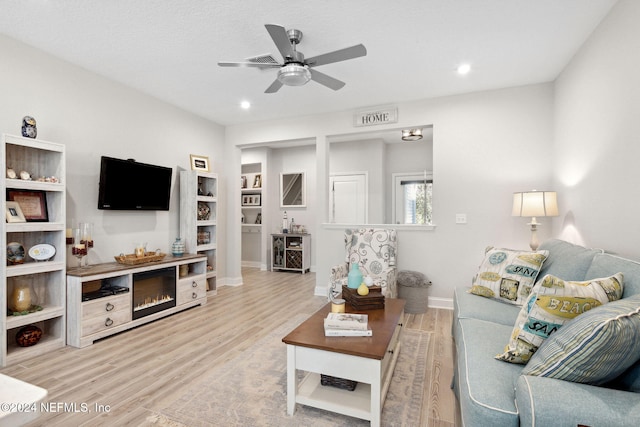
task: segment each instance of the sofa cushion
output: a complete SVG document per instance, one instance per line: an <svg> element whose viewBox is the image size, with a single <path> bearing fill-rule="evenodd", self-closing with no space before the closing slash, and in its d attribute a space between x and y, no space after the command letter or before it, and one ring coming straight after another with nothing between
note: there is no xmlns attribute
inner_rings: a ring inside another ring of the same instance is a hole
<svg viewBox="0 0 640 427"><path fill-rule="evenodd" d="M546 341L534 355L523 371L524 375L534 375L596 385L603 384L617 377L640 358L640 295L635 295L594 309L570 322Z"/></svg>
<svg viewBox="0 0 640 427"><path fill-rule="evenodd" d="M485 257L474 278L470 292L477 295L500 300L511 304L522 305L534 284L543 263L549 253L548 251L538 251L534 252L488 247L485 253Z"/></svg>
<svg viewBox="0 0 640 427"><path fill-rule="evenodd" d="M511 327L481 320L473 319L459 319L456 326L457 368L456 373L456 387L459 399L463 425L470 426L480 425L495 426L519 426L518 413L514 399L514 385L522 369L521 365L506 364L496 360L491 356L500 350L511 331Z"/></svg>
<svg viewBox="0 0 640 427"><path fill-rule="evenodd" d="M454 319L469 318L488 321L512 327L519 312L520 307L511 304L507 304L500 301L487 298L483 298L469 293L469 287L458 287L454 289Z"/></svg>
<svg viewBox="0 0 640 427"><path fill-rule="evenodd" d="M549 273L564 280L581 281L587 278L606 277L622 270L613 271L608 273L595 276L585 276L588 270L594 257L604 251L597 249L590 249L561 240L555 239L551 239L542 243L538 249L549 251L549 255L545 261L540 272L539 277L543 277Z"/></svg>
<svg viewBox="0 0 640 427"><path fill-rule="evenodd" d="M606 387L615 389L620 390L633 392L640 393L640 360L638 360L629 368L627 370L612 381L604 385Z"/></svg>
<svg viewBox="0 0 640 427"><path fill-rule="evenodd" d="M617 272L623 272L625 282L623 299L633 295L640 294L640 263L609 254L597 254L594 258L587 272L587 278L604 277L614 274Z"/></svg>
<svg viewBox="0 0 640 427"><path fill-rule="evenodd" d="M551 275L544 276L534 287L526 302L521 309L514 326L510 341L505 348L504 353L497 355L496 358L512 363L526 364L532 355L545 340L573 318L595 307L620 299L623 292L623 275L619 273L611 277L579 282L565 281Z"/></svg>
<svg viewBox="0 0 640 427"><path fill-rule="evenodd" d="M640 423L640 397L636 394L589 385L575 383L549 378L522 375L517 380L515 392L521 427L564 427L568 426L617 427L638 427Z"/></svg>

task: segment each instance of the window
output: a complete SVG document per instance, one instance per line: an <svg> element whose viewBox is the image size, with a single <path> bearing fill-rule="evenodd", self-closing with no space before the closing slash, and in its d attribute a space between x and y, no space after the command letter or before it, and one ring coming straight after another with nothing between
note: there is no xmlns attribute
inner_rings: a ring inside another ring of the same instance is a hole
<svg viewBox="0 0 640 427"><path fill-rule="evenodd" d="M424 173L400 174L394 174L393 178L394 182L394 205L395 205L393 222L397 224L417 224L428 225L432 224L432 192L433 182L431 173L423 172Z"/></svg>

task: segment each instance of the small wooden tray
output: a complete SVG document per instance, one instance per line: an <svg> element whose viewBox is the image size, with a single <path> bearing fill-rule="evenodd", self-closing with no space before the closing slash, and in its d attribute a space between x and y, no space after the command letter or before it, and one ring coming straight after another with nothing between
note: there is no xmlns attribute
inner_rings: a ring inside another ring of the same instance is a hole
<svg viewBox="0 0 640 427"><path fill-rule="evenodd" d="M150 262L154 262L162 260L167 255L163 253L157 254L154 252L147 252L144 256L138 257L134 254L129 254L125 255L113 256L118 263L128 265L136 265Z"/></svg>

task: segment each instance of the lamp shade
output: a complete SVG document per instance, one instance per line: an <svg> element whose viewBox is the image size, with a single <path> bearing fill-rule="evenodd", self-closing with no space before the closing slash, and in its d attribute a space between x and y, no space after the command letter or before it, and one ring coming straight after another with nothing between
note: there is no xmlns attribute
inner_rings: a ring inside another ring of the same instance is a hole
<svg viewBox="0 0 640 427"><path fill-rule="evenodd" d="M531 217L558 216L557 195L555 191L535 191L514 193L512 216Z"/></svg>

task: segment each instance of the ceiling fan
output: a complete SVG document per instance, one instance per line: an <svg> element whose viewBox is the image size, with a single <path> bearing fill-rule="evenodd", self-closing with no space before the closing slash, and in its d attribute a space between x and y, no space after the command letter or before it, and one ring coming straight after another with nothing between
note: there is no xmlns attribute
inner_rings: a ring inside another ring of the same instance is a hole
<svg viewBox="0 0 640 427"><path fill-rule="evenodd" d="M279 68L276 80L266 89L265 93L276 93L283 85L292 86L301 86L312 80L329 88L335 90L341 89L345 83L318 71L312 68L319 66L361 57L367 54L366 48L361 44L342 49L305 59L303 53L296 50L296 45L300 43L303 35L301 31L296 29L287 30L281 26L267 23L266 28L282 56L284 60L283 65L270 55L263 55L247 59L246 62L217 62L220 67L252 67L262 69Z"/></svg>

